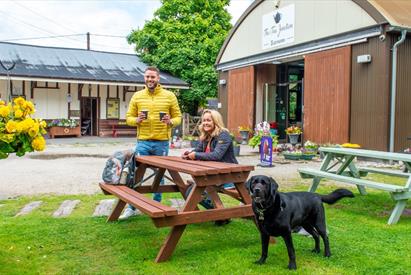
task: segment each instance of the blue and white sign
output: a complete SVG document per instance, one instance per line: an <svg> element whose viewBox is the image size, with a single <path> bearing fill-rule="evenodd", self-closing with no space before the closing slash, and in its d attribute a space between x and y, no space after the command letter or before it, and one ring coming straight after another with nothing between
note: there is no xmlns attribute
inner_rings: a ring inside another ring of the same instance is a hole
<svg viewBox="0 0 411 275"><path fill-rule="evenodd" d="M295 6L296 5L292 4L282 8L274 11L262 16L262 48L266 49L294 42L295 22Z"/></svg>

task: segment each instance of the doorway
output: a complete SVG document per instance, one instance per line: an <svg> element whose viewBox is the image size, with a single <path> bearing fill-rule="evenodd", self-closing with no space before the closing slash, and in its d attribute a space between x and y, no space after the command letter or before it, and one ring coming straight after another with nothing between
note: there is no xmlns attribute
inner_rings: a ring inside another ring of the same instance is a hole
<svg viewBox="0 0 411 275"><path fill-rule="evenodd" d="M304 60L292 62L291 63L281 64L277 66L277 76L276 74L277 83L264 83L263 106L263 120L269 122L275 122L277 126L277 134L279 138L279 141L286 142L286 136L285 129L292 125L296 125L302 128L303 124L303 92L304 88L303 83L304 79Z"/></svg>
<svg viewBox="0 0 411 275"><path fill-rule="evenodd" d="M83 136L98 136L98 125L99 115L98 117L99 111L98 98L90 97L82 97L80 103L81 101L81 132Z"/></svg>

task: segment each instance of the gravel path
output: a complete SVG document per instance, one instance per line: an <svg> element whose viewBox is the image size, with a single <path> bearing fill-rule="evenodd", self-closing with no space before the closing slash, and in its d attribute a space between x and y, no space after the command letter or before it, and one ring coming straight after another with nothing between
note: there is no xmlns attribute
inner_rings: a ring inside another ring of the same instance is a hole
<svg viewBox="0 0 411 275"><path fill-rule="evenodd" d="M48 140L47 148L44 152L27 154L20 158L13 155L6 159L0 161L0 199L4 199L24 195L55 194L93 194L101 192L98 184L101 180L101 173L107 159L114 151L135 148L134 139L101 139L97 138L81 139L71 138L73 139L62 139ZM292 184L299 180L297 168L306 166L317 167L321 163L314 161L307 162L293 162L286 164L275 164L275 167L269 168L256 167L256 170L251 174L263 174L272 176L282 185ZM238 159L241 164L257 165L259 161L258 152L247 146L242 146L240 155ZM170 149L170 155L178 156L187 149Z"/></svg>

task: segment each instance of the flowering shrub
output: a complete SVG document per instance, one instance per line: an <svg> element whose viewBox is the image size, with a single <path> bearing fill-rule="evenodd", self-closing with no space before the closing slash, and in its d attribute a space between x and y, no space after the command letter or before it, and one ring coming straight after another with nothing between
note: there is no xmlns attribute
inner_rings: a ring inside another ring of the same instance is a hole
<svg viewBox="0 0 411 275"><path fill-rule="evenodd" d="M273 144L273 148L275 148L276 147L278 142L278 138L277 136L270 133L270 126L268 122L264 121L257 124L254 132L254 136L249 140L248 145L249 145L253 148L257 146L260 146L261 142L261 138L264 136L270 136L272 139Z"/></svg>
<svg viewBox="0 0 411 275"><path fill-rule="evenodd" d="M239 126L238 129L238 131L249 131L250 133L251 129L247 126Z"/></svg>
<svg viewBox="0 0 411 275"><path fill-rule="evenodd" d="M61 127L66 127L73 128L78 126L79 124L77 120L73 119L55 119L48 123L48 127L58 126Z"/></svg>
<svg viewBox="0 0 411 275"><path fill-rule="evenodd" d="M285 130L286 134L290 135L291 134L302 134L302 131L300 127L296 126L291 126L289 127Z"/></svg>
<svg viewBox="0 0 411 275"><path fill-rule="evenodd" d="M40 151L44 150L46 142L43 135L47 133L46 129L46 122L39 119L34 119L30 117L35 111L33 103L21 97L18 97L11 103L6 104L5 102L0 100L0 159L7 158L10 153L16 153L17 156L22 156L27 152Z"/></svg>

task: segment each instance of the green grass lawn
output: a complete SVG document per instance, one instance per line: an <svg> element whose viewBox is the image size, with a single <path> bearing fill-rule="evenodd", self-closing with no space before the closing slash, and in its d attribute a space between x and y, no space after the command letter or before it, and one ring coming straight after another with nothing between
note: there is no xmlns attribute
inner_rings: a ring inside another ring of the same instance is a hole
<svg viewBox="0 0 411 275"><path fill-rule="evenodd" d="M156 228L149 217L144 215L138 216L126 221L106 223L104 218L91 217L98 200L110 198L102 195L86 196L57 196L23 197L13 200L0 201L3 205L0 209L0 274L69 274L73 273L130 274L289 274L287 268L288 258L285 245L281 239L277 239L277 244L270 245L267 263L261 266L254 264L260 255L260 243L259 234L254 224L250 220L236 219L226 226L218 227L211 223L188 225L169 262L157 264L153 262L164 240L169 232L169 228ZM328 258L310 252L314 245L312 238L294 235L294 242L297 258L297 274L411 274L411 217L403 215L398 224L391 226L387 225L388 216L394 205L388 193L370 190L368 196L360 196L356 190L351 188L357 196L353 199L345 199L332 206L326 206L326 212L332 256ZM67 199L80 199L81 203L77 205L72 215L66 218L52 218L51 214L56 210L62 201ZM14 217L18 210L27 203L36 200L43 200L42 206L26 216ZM321 184L318 193L326 193L336 188L328 183L327 187ZM291 190L307 190L308 180L304 184L295 185ZM228 199L226 203L237 203ZM169 194L166 198L174 197Z"/></svg>

